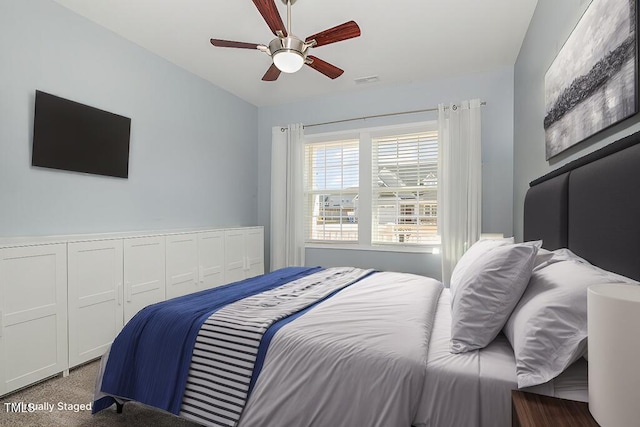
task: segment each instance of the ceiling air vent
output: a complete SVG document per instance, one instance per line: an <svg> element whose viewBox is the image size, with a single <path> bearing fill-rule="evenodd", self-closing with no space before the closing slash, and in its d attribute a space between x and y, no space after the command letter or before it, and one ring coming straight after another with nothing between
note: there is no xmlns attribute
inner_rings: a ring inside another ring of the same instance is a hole
<svg viewBox="0 0 640 427"><path fill-rule="evenodd" d="M363 84L374 83L380 81L379 76L375 75L374 76L370 76L358 78L354 79L355 83L358 84Z"/></svg>

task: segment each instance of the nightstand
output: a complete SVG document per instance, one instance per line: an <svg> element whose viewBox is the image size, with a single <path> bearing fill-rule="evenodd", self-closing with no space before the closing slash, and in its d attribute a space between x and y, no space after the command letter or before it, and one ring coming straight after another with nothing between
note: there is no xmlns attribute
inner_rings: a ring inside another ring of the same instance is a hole
<svg viewBox="0 0 640 427"><path fill-rule="evenodd" d="M536 394L513 390L512 393L512 423L513 427L588 427L600 427L590 414L587 403L545 396Z"/></svg>

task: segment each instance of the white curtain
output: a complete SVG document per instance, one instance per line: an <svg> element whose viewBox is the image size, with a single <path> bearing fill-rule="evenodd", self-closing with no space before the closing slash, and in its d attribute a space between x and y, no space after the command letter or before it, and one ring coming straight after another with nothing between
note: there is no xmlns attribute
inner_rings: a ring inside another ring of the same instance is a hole
<svg viewBox="0 0 640 427"><path fill-rule="evenodd" d="M442 267L442 282L448 285L451 274L457 262L465 251L479 239L481 230L481 190L482 186L481 135L481 104L479 99L448 105L440 104L438 108L439 141L438 202L438 225L442 243L441 247Z"/></svg>
<svg viewBox="0 0 640 427"><path fill-rule="evenodd" d="M270 247L271 271L288 266L304 266L303 189L304 130L302 124L292 124L286 128L276 127L272 129L271 186L271 214Z"/></svg>

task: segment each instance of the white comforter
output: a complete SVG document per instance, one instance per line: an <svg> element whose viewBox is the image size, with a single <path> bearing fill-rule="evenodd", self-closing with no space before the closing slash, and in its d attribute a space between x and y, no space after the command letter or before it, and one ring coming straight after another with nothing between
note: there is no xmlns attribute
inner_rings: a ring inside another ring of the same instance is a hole
<svg viewBox="0 0 640 427"><path fill-rule="evenodd" d="M281 329L271 342L262 371L240 421L240 427L262 426L379 426L384 427L407 426L421 423L417 418L421 404L429 343L437 304L443 285L436 280L414 275L388 272L381 272L368 277L341 292Z"/></svg>

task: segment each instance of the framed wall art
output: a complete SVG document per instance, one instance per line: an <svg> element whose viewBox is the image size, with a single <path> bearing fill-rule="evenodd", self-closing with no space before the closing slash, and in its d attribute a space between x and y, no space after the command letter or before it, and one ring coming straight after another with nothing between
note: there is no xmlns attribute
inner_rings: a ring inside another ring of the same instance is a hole
<svg viewBox="0 0 640 427"><path fill-rule="evenodd" d="M545 76L545 112L544 123L547 160L570 147L638 112L637 0L593 0L552 63Z"/></svg>

